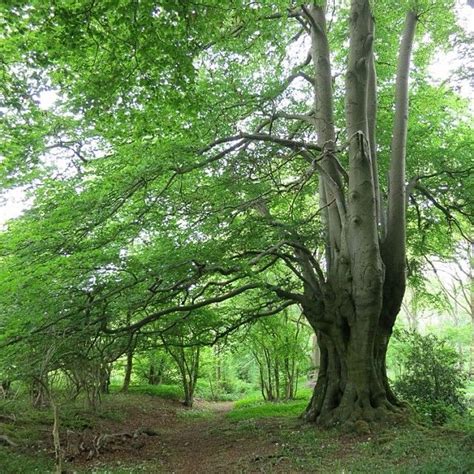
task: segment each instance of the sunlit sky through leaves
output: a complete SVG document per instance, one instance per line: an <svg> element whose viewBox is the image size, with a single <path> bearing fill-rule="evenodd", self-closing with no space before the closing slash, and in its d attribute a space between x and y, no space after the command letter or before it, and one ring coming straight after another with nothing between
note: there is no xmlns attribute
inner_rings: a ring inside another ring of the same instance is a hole
<svg viewBox="0 0 474 474"><path fill-rule="evenodd" d="M23 188L18 188L4 192L0 202L0 226L3 226L7 220L17 217L26 209L31 202ZM440 54L433 63L429 70L434 82L439 83L448 80L455 70L462 66L462 61L453 51L445 54ZM468 33L474 33L474 8L468 6L467 0L460 0L458 5L459 22ZM46 110L50 108L55 101L57 97L56 91L43 91L39 97L40 107ZM466 81L460 88L461 95L471 98L474 97L474 92L471 85Z"/></svg>

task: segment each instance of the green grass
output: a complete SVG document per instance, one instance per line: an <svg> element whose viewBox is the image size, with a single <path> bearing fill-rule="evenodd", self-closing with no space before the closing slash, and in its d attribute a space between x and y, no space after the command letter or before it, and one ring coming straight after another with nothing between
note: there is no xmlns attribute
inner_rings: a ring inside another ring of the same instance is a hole
<svg viewBox="0 0 474 474"><path fill-rule="evenodd" d="M140 394L154 396L161 398L175 400L181 400L183 397L183 393L182 388L178 385L165 385L167 384L151 385L144 384L140 385L131 385L129 388L129 394ZM111 386L111 392L115 393L120 391L121 387L113 385L115 386Z"/></svg>
<svg viewBox="0 0 474 474"><path fill-rule="evenodd" d="M304 410L307 405L307 401L295 400L297 401L281 402L262 402L255 406L237 408L231 411L227 416L230 420L237 421L257 418L278 417L298 417Z"/></svg>
<svg viewBox="0 0 474 474"><path fill-rule="evenodd" d="M267 402L262 400L261 394L256 392L242 399L235 402L234 408L227 416L230 420L237 421L260 418L277 417L290 417L297 418L303 412L306 407L311 394L310 389L304 389L299 392L296 400L275 402Z"/></svg>
<svg viewBox="0 0 474 474"><path fill-rule="evenodd" d="M246 396L236 401L234 406L237 408L244 407L249 407L254 405L258 403L267 403L263 399L262 395L260 391L253 391ZM312 393L312 388L305 387L298 389L298 391L295 400L305 400L307 403L311 397Z"/></svg>
<svg viewBox="0 0 474 474"><path fill-rule="evenodd" d="M295 401L274 403L262 401L257 393L236 402L235 407L227 416L230 421L235 422L246 431L253 429L259 431L259 436L265 436L265 432L258 420L273 417L278 419L278 438L279 452L271 459L279 459L288 464L288 471L299 470L305 472L321 472L325 473L340 472L363 473L371 472L384 473L413 473L434 474L474 472L474 418L467 416L456 420L442 428L427 428L413 424L383 426L367 436L345 434L335 430L322 430L311 424L299 422L296 417L304 410L310 395L309 390L301 394L301 399ZM272 467L267 459L260 467L263 471L271 471Z"/></svg>
<svg viewBox="0 0 474 474"><path fill-rule="evenodd" d="M388 473L462 473L472 472L474 465L472 450L465 441L463 436L455 433L448 434L442 430L428 430L414 426L388 427L369 436L359 437L342 435L336 431L321 432L314 427L304 427L296 432L282 432L283 439L288 443L285 449L285 454L293 459L300 469L310 471L323 469L323 472L346 472L363 473L367 472Z"/></svg>
<svg viewBox="0 0 474 474"><path fill-rule="evenodd" d="M372 433L364 435L349 434L334 430L322 430L314 425L303 422L297 418L305 408L312 390L302 389L297 400L275 403L262 401L260 393L256 392L236 402L233 409L221 419L212 409L212 403L203 403L191 410L183 409L177 410L177 416L191 423L196 423L196 430L204 429L216 436L216 441L224 436L230 441L252 443L256 438L274 446L276 450L270 455L261 454L257 461L242 457L242 472L272 472L276 467L281 472L364 473L437 474L474 472L474 418L467 416L458 418L441 428L428 428L413 424L378 426ZM16 423L0 423L0 433L6 434L23 447L15 449L0 447L0 473L46 473L52 471L53 464L51 452L33 451L28 446L40 433L51 432L52 418L50 410L32 410L27 400L16 400L0 403L0 414L17 413ZM142 394L174 399L179 392L179 386L133 386L130 394L115 393L104 398L104 405L95 413L87 411L81 403L61 407L62 427L71 426L78 431L96 423L100 418L119 419L126 414L129 407L149 403L149 399ZM160 472L160 466L155 459L136 464L124 459L119 463L95 467L93 472L113 473Z"/></svg>
<svg viewBox="0 0 474 474"><path fill-rule="evenodd" d="M54 463L50 455L49 457L43 453L35 453L33 458L30 453L23 454L9 448L0 447L0 471L4 474L35 473L45 473L52 472L54 467Z"/></svg>

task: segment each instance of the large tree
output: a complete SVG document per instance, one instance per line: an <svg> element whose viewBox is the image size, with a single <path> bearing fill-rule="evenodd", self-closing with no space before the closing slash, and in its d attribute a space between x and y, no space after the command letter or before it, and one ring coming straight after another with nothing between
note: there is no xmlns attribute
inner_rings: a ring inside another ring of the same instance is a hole
<svg viewBox="0 0 474 474"><path fill-rule="evenodd" d="M119 338L165 336L190 317L196 319L196 340L210 344L253 318L269 316L291 305L298 305L317 334L322 357L318 381L305 418L324 424L382 419L400 408L387 382L385 354L406 287L406 231L410 229L405 207L409 195L418 206L414 222L421 226L422 214L443 215L462 232L466 214L463 190L456 186L446 194L445 184L464 176L470 125L458 117L463 105L446 86L436 87L426 81L426 70L437 45L456 33L451 2L438 0L369 2L293 4L286 2L183 2L125 1L116 9L113 2L78 1L47 4L38 0L1 7L9 22L3 67L6 99L4 182L32 183L36 190L35 205L4 234L3 323L8 329L6 344L20 343L30 337L85 333ZM423 44L418 46L411 100L418 104L412 128L419 132L409 149L415 159L405 176L411 55L418 21L422 19ZM37 95L45 89L57 91L56 104L47 111L38 110ZM420 132L425 121L442 124L441 132ZM457 156L448 153L447 140L456 134ZM213 317L201 318L200 308L214 305ZM420 183L430 179L441 180L442 185L428 189ZM425 98L443 92L436 105Z"/></svg>

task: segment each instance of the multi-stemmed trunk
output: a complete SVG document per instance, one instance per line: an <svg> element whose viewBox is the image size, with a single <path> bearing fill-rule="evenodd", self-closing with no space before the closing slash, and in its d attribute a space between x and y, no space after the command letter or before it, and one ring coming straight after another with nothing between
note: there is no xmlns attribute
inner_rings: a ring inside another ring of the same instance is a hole
<svg viewBox="0 0 474 474"><path fill-rule="evenodd" d="M386 354L392 329L401 304L405 287L405 154L408 105L407 90L410 55L417 17L412 11L408 13L400 49L396 89L396 104L389 183L388 209L385 214L380 195L377 166L375 129L376 117L376 81L373 50L374 22L368 0L353 0L351 6L349 56L346 79L346 118L349 166L347 173L343 172L336 151L329 44L326 37L325 6L302 7L311 27L315 98L315 125L322 156L317 165L320 177L319 197L326 229L326 275L304 251L299 254L305 278L302 304L305 315L316 332L321 355L317 384L305 414L306 419L323 424L330 424L363 421L368 422L385 418L389 412L397 412L399 405L389 386L386 371Z"/></svg>

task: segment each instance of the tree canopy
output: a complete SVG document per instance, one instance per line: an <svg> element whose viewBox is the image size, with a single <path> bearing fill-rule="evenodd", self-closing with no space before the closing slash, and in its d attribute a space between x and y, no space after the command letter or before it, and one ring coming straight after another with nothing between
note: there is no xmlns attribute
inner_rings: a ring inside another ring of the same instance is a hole
<svg viewBox="0 0 474 474"><path fill-rule="evenodd" d="M397 405L384 378L385 351L405 288L405 271L416 281L425 255L449 256L467 234L472 214L469 192L473 141L471 109L450 81L436 85L427 70L436 55L468 40L457 22L453 0L315 2L310 5L273 1L103 1L85 0L2 2L1 85L1 182L4 189L21 186L29 192L33 204L0 234L0 321L2 350L14 355L21 344L27 354L58 341L57 365L66 360L70 344L85 352L99 344L112 344L112 359L125 352L130 336L159 338L191 325L193 329L188 345L212 344L245 323L278 313L289 306L299 306L319 336L324 365L307 418L329 423L359 417L372 421L371 409ZM351 379L351 362L366 350L372 356L370 389L358 378ZM45 97L54 97L54 102L45 108Z"/></svg>

